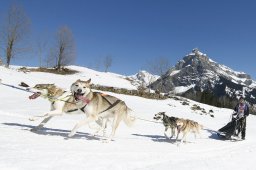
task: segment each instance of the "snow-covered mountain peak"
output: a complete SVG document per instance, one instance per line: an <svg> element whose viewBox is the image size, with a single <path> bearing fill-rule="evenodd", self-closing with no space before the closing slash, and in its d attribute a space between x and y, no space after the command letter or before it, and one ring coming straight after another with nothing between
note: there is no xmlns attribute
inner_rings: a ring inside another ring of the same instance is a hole
<svg viewBox="0 0 256 170"><path fill-rule="evenodd" d="M212 62L211 61L207 55L199 51L200 50L196 48L192 50L192 52L187 55L181 60L176 64L175 68L178 70L186 67L192 66L203 65L201 66L211 65Z"/></svg>
<svg viewBox="0 0 256 170"><path fill-rule="evenodd" d="M183 91L183 94L189 91L196 91L201 94L195 97L195 93L191 93L185 97L191 98L198 101L205 102L202 94L206 93L216 97L217 98L224 98L224 96L228 96L231 101L239 96L245 95L248 101L252 103L256 104L256 82L250 78L251 76L243 72L235 71L229 67L214 61L206 54L200 51L197 48L192 50L188 55L184 56L182 60L178 61L176 65L167 72L162 78L151 84L151 88L155 90L157 89L163 92L170 93L174 93L178 91L177 88L188 89L187 91ZM209 98L208 104L214 104L217 105L217 100L212 103ZM221 101L224 105L225 105L225 101ZM231 103L228 107L231 107ZM192 87L194 88L187 88Z"/></svg>
<svg viewBox="0 0 256 170"><path fill-rule="evenodd" d="M137 86L141 86L141 85L146 87L147 86L152 83L156 81L160 76L156 75L154 75L144 70L142 70L140 71L134 75L128 77L132 82L133 85Z"/></svg>
<svg viewBox="0 0 256 170"><path fill-rule="evenodd" d="M252 80L251 81L251 76L243 72L241 72L235 71L227 66L218 63L211 59L205 54L201 52L200 52L197 48L192 50L192 52L187 55L175 65L175 69L171 69L173 70L171 71L184 70L183 72L191 71L197 75L201 77L208 78L212 78L220 76L233 81L239 84L242 84L246 86L256 87L256 83Z"/></svg>

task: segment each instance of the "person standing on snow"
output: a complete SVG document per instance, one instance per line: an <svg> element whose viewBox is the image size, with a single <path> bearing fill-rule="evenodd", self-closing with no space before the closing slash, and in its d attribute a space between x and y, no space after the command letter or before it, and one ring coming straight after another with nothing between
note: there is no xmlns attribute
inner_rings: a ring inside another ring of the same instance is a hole
<svg viewBox="0 0 256 170"><path fill-rule="evenodd" d="M240 96L238 104L236 105L234 109L235 113L235 114L232 115L236 115L239 120L238 119L239 123L238 121L239 127L237 136L241 131L241 136L242 140L245 140L246 130L246 117L249 116L249 108L248 104L246 104L244 99L245 98L241 97Z"/></svg>

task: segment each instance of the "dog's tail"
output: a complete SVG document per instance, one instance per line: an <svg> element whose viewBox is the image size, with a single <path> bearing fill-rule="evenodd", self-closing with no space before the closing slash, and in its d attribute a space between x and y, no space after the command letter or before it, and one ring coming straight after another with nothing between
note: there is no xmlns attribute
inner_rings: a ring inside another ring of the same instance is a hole
<svg viewBox="0 0 256 170"><path fill-rule="evenodd" d="M124 121L126 125L130 127L134 124L136 119L132 112L132 110L126 106L126 110L124 115L123 118Z"/></svg>

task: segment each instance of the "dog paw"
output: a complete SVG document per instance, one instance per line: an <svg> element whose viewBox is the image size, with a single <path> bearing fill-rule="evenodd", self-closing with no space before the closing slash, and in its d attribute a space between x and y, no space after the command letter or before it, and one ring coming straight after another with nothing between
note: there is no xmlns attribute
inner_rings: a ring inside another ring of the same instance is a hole
<svg viewBox="0 0 256 170"><path fill-rule="evenodd" d="M94 137L99 136L99 131L97 131L94 133L93 134Z"/></svg>
<svg viewBox="0 0 256 170"><path fill-rule="evenodd" d="M68 135L69 138L73 137L75 133L74 132L70 132Z"/></svg>

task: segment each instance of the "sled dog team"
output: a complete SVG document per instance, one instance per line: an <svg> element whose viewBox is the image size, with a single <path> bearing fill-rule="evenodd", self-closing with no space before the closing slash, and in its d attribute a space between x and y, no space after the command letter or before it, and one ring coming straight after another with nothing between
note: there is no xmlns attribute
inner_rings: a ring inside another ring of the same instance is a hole
<svg viewBox="0 0 256 170"><path fill-rule="evenodd" d="M95 121L99 126L95 134L102 132L105 139L106 137L105 130L108 122L112 122L112 130L110 136L105 140L109 141L112 140L118 127L120 122L123 120L127 126L131 126L134 122L136 118L132 114L132 110L128 108L125 102L113 96L103 94L99 92L95 92L91 90L90 85L91 79L84 81L79 79L73 83L70 88L70 91L65 91L58 87L53 84L38 84L31 88L37 92L28 97L31 99L34 99L40 96L48 99L51 103L51 110L41 115L31 117L30 120L33 121L43 117L42 121L39 125L32 129L32 131L36 131L44 127L44 126L52 117L56 116L60 116L64 114L68 114L78 110L82 111L86 116L85 118L77 123L68 135L68 137L74 136L78 129L83 126L87 125ZM172 133L171 139L175 135L175 131L177 131L176 142L178 138L181 131L183 135L180 143L186 141L186 137L189 132L196 134L200 134L200 130L202 129L202 126L196 122L191 120L172 117L168 117L163 111L159 113L155 114L154 119L162 121L165 128L165 135L167 131L170 128Z"/></svg>
<svg viewBox="0 0 256 170"><path fill-rule="evenodd" d="M203 126L199 124L199 123L192 120L179 118L171 116L171 117L168 116L164 113L166 112L160 112L156 114L155 113L154 119L156 120L160 120L162 121L164 126L165 126L165 131L164 133L167 138L169 138L167 134L167 132L170 128L171 130L171 138L175 136L175 132L177 131L176 142L179 137L179 134L182 133L183 135L181 139L181 143L183 143L185 139L185 143L186 142L186 138L189 132L194 133L195 137L195 139L197 134L200 135L200 130L202 130Z"/></svg>

